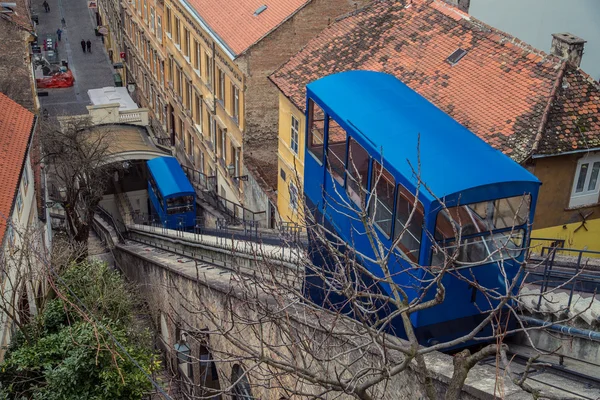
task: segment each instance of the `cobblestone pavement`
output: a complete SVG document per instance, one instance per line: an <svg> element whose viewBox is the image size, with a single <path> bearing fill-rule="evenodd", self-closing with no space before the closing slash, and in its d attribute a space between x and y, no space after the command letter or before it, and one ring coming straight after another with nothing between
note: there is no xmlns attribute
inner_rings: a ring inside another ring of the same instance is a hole
<svg viewBox="0 0 600 400"><path fill-rule="evenodd" d="M86 106L90 104L86 90L114 85L113 77L114 71L100 37L95 35L94 29L96 25L95 11L88 9L86 0L47 0L50 7L50 12L46 13L42 4L44 0L32 0L33 11L39 16L39 24L36 29L40 41L48 34L55 34L59 26L63 30L62 39L58 44L59 56L62 60L67 59L75 78L75 82L73 87L61 89L44 89L39 91L47 91L49 95L40 97L42 108L46 108L51 116L87 114ZM92 41L91 53L83 53L80 44L81 39ZM65 18L65 27L61 23L61 18Z"/></svg>

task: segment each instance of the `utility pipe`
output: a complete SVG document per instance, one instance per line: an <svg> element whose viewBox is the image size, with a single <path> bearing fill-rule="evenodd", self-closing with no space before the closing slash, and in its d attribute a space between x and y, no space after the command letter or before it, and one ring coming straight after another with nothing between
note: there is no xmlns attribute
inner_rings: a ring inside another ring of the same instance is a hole
<svg viewBox="0 0 600 400"><path fill-rule="evenodd" d="M550 322L545 321L530 317L522 316L521 320L527 324L530 325L543 327L552 331L564 334L588 339L594 341L600 342L600 332L584 329L558 324L554 324Z"/></svg>

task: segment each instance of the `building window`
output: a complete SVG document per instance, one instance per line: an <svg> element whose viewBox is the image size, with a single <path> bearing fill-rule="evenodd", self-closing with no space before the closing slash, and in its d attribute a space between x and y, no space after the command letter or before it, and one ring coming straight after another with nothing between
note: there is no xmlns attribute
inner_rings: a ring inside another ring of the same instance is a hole
<svg viewBox="0 0 600 400"><path fill-rule="evenodd" d="M166 25L165 30L166 28L166 33L170 38L172 30L171 20L172 22L171 13L170 7L169 9L167 6L166 11Z"/></svg>
<svg viewBox="0 0 600 400"><path fill-rule="evenodd" d="M162 27L162 20L161 16L156 15L156 35L157 39L161 44L162 42L162 34L163 36Z"/></svg>
<svg viewBox="0 0 600 400"><path fill-rule="evenodd" d="M600 183L600 153L589 154L580 159L577 164L577 168L572 190L569 206L574 207L582 206L599 203Z"/></svg>
<svg viewBox="0 0 600 400"><path fill-rule="evenodd" d="M191 50L190 52L191 45L190 40L190 32L185 27L184 30L184 41L185 39L184 48L184 55L188 58L188 62L190 59Z"/></svg>
<svg viewBox="0 0 600 400"><path fill-rule="evenodd" d="M232 111L232 115L236 122L239 124L240 102L239 90L236 86L232 84L232 100L233 104Z"/></svg>
<svg viewBox="0 0 600 400"><path fill-rule="evenodd" d="M152 7L150 7L150 29L153 34L156 30L156 26L155 9Z"/></svg>
<svg viewBox="0 0 600 400"><path fill-rule="evenodd" d="M19 192L17 196L16 202L17 208L18 213L21 213L23 206L23 201L20 189Z"/></svg>
<svg viewBox="0 0 600 400"><path fill-rule="evenodd" d="M190 111L192 111L192 84L190 80L186 80L186 90L185 97L186 109Z"/></svg>
<svg viewBox="0 0 600 400"><path fill-rule="evenodd" d="M177 86L177 92L180 98L183 96L183 75L182 71L178 66L177 68L177 81L178 79Z"/></svg>
<svg viewBox="0 0 600 400"><path fill-rule="evenodd" d="M216 122L211 113L209 116L209 123L210 137L210 141L212 149L215 149L216 141Z"/></svg>
<svg viewBox="0 0 600 400"><path fill-rule="evenodd" d="M9 225L6 231L7 236L8 238L8 242L10 247L14 246L14 230L12 225Z"/></svg>
<svg viewBox="0 0 600 400"><path fill-rule="evenodd" d="M201 150L199 153L199 159L200 157L199 164L200 172L204 173L205 169L204 164L204 154Z"/></svg>
<svg viewBox="0 0 600 400"><path fill-rule="evenodd" d="M299 128L299 121L292 114L291 119L291 137L290 146L292 151L296 154L298 154L298 150Z"/></svg>
<svg viewBox="0 0 600 400"><path fill-rule="evenodd" d="M143 17L146 22L148 21L148 11L147 0L143 0Z"/></svg>
<svg viewBox="0 0 600 400"><path fill-rule="evenodd" d="M225 82L225 74L223 70L219 68L217 68L218 74L218 80L219 80L218 85L217 98L221 101L222 105L224 102Z"/></svg>
<svg viewBox="0 0 600 400"><path fill-rule="evenodd" d="M212 88L213 67L212 60L212 59L209 54L205 54L205 80L208 87Z"/></svg>
<svg viewBox="0 0 600 400"><path fill-rule="evenodd" d="M288 187L289 193L289 199L290 197L289 205L291 209L295 212L298 210L298 190L295 184L291 181L290 182Z"/></svg>
<svg viewBox="0 0 600 400"><path fill-rule="evenodd" d="M28 169L24 167L22 181L22 185L24 188L25 193L27 192L28 184L29 184Z"/></svg>
<svg viewBox="0 0 600 400"><path fill-rule="evenodd" d="M202 100L200 96L196 93L195 92L194 99L195 97L194 117L194 121L197 126L202 126Z"/></svg>
<svg viewBox="0 0 600 400"><path fill-rule="evenodd" d="M179 20L176 16L174 19L174 30L175 44L180 47L181 43L180 20L179 22Z"/></svg>
<svg viewBox="0 0 600 400"><path fill-rule="evenodd" d="M223 128L222 130L219 126L218 131L218 138L219 140L217 152L219 156L222 161L223 165L226 163L226 132Z"/></svg>
<svg viewBox="0 0 600 400"><path fill-rule="evenodd" d="M161 60L159 64L159 69L160 67L159 74L159 81L163 87L164 85L164 61Z"/></svg>
<svg viewBox="0 0 600 400"><path fill-rule="evenodd" d="M246 374L242 368L242 367L236 364L232 369L231 382L233 386L232 393L233 391L233 400L249 400L254 399L252 395L249 383Z"/></svg>
<svg viewBox="0 0 600 400"><path fill-rule="evenodd" d="M200 69L201 57L200 59L201 55L200 51L201 47L199 42L195 40L194 43L195 56L194 59L194 69L197 71L201 70Z"/></svg>
<svg viewBox="0 0 600 400"><path fill-rule="evenodd" d="M189 131L188 134L188 145L189 143L188 149L189 153L188 153L193 163L194 159L194 140L193 136Z"/></svg>

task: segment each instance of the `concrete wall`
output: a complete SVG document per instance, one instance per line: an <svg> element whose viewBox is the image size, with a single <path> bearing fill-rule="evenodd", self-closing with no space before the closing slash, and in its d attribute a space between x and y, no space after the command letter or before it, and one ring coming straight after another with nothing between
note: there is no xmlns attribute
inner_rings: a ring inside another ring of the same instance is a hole
<svg viewBox="0 0 600 400"><path fill-rule="evenodd" d="M147 199L148 201L148 194L146 189L142 190L132 191L126 193L133 208L133 212L139 212L149 214Z"/></svg>
<svg viewBox="0 0 600 400"><path fill-rule="evenodd" d="M322 389L298 380L295 375L281 374L276 380L273 376L274 369L266 376L265 365L248 356L236 342L258 347L262 340L279 347L278 354L282 357L305 357L306 364L327 376L334 376L334 363L310 362L308 354L296 346L288 345L286 335L278 334L278 326L268 319L260 319L261 310L246 297L246 289L255 287L252 282L246 282L246 288L242 287L240 279L228 273L219 272L219 268L208 270L204 267L200 273L188 264L179 263L166 255L152 254L141 250L138 254L127 246L120 245L116 249L116 259L127 278L136 284L142 296L149 306L167 353L166 358L172 364L175 360L173 348L182 329L189 333L188 338L196 338L200 336L210 344L212 357L216 362L221 387L230 386L231 370L234 364L242 364L248 371L253 396L264 400L286 398L285 388L303 388L306 398ZM507 383L499 389L495 386L500 383L494 367L477 367L470 372L461 399L494 399L495 390L501 390L505 399L524 399L523 393ZM378 388L377 398L393 400L407 399L412 400L425 399L414 370L410 367L388 381L385 387ZM348 352L340 357L340 362L358 368L379 362L374 353L349 351L347 342L324 335L318 354L324 358L331 356L330 352ZM310 335L323 335L306 321L327 323L327 317L322 310L305 309L299 304L286 308L285 317L276 322L293 325L287 329L304 333L311 328ZM439 353L431 353L425 358L441 399L452 370L452 357ZM199 341L188 339L187 343L196 358L199 350ZM198 384L199 363L193 363L194 377ZM243 321L260 321L260 324L248 324ZM392 352L386 355L392 358L398 356ZM224 331L233 336L225 338ZM350 323L337 320L337 324ZM279 357L272 352L270 357ZM350 396L335 397L345 399Z"/></svg>

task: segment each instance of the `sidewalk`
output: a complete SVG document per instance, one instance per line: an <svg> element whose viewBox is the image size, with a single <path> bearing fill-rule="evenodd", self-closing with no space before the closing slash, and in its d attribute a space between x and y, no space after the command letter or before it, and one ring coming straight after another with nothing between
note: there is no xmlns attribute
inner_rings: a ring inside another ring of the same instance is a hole
<svg viewBox="0 0 600 400"><path fill-rule="evenodd" d="M86 90L114 85L113 76L114 72L99 36L95 36L94 28L96 27L95 11L88 9L86 0L47 0L50 6L50 12L46 13L42 4L44 0L32 0L32 8L39 17L39 24L37 28L37 34L40 39L44 38L46 34L55 34L59 26L63 30L62 39L58 44L59 58L67 60L75 78L74 87L62 89L43 89L50 94L40 98L42 108L46 108L51 116L87 114L86 106L90 104ZM91 53L83 53L80 44L81 39L92 41ZM61 27L61 18L65 18L66 26Z"/></svg>

